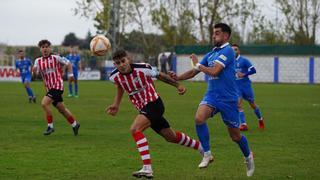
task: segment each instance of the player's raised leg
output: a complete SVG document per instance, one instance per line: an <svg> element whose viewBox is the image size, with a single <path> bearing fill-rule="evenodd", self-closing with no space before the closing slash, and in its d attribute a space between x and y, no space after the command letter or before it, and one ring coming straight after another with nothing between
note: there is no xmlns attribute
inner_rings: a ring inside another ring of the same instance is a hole
<svg viewBox="0 0 320 180"><path fill-rule="evenodd" d="M153 176L153 172L151 164L151 159L149 151L149 147L148 142L146 138L142 132L152 124L150 122L144 115L138 114L130 128L131 133L136 144L142 161L143 163L143 167L139 171L135 171L132 175L138 178L144 177L148 178L152 178Z"/></svg>
<svg viewBox="0 0 320 180"><path fill-rule="evenodd" d="M204 104L198 107L195 118L196 128L197 134L202 146L204 152L202 161L201 162L198 167L201 168L206 168L214 159L211 153L210 146L210 141L209 130L207 125L206 120L212 116L213 110L212 108Z"/></svg>
<svg viewBox="0 0 320 180"><path fill-rule="evenodd" d="M49 135L54 132L53 121L53 119L52 112L49 106L50 106L50 105L53 101L50 97L46 96L44 96L41 102L42 108L44 109L45 115L48 125L46 131L42 134L47 135Z"/></svg>
<svg viewBox="0 0 320 180"><path fill-rule="evenodd" d="M61 114L65 117L72 127L74 135L78 135L78 131L80 127L80 125L75 119L71 112L65 107L63 102L59 102L56 104L54 104L55 106Z"/></svg>

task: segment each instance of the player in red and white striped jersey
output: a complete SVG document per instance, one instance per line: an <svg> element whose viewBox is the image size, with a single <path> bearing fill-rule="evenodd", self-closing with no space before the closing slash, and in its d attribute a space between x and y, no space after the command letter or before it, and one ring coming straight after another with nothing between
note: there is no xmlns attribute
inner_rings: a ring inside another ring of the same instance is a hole
<svg viewBox="0 0 320 180"><path fill-rule="evenodd" d="M117 114L124 91L128 93L130 100L139 112L130 128L133 137L135 141L143 163L143 168L140 170L133 173L133 176L140 178L141 177L153 178L153 172L151 166L151 158L150 158L148 142L146 138L142 132L146 129L150 127L156 132L166 139L168 142L175 143L195 149L202 153L202 147L199 141L193 139L181 132L172 129L167 121L163 116L164 110L164 106L160 97L155 89L152 78L157 78L162 81L175 87L180 95L184 94L186 90L184 86L183 86L166 74L153 70L150 65L142 63L140 64L131 64L125 50L119 50L114 53L113 58L114 64L116 68L110 75L110 80L116 84L117 92L113 104L107 107L105 111L109 114L113 116Z"/></svg>
<svg viewBox="0 0 320 180"><path fill-rule="evenodd" d="M69 72L72 72L72 66L70 62L66 59L56 55L51 54L51 45L50 41L46 40L41 40L38 45L42 54L42 57L37 58L33 67L33 73L40 73L44 82L46 90L46 96L43 97L41 104L44 110L48 124L48 126L43 135L49 135L54 132L52 112L50 108L50 104L53 104L58 110L68 121L72 125L73 133L77 136L80 125L74 118L72 114L64 105L62 96L64 87L63 89L62 68L60 64L67 65ZM74 78L72 73L68 75L70 78Z"/></svg>

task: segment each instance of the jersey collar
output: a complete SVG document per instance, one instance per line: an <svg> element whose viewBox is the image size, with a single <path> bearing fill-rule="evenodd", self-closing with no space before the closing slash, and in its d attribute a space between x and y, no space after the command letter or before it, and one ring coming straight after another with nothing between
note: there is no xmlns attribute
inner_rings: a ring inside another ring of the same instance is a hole
<svg viewBox="0 0 320 180"><path fill-rule="evenodd" d="M240 57L240 56L239 54L236 58L237 61Z"/></svg>
<svg viewBox="0 0 320 180"><path fill-rule="evenodd" d="M226 42L226 43L218 47L214 47L213 50L217 49L221 49L229 45L229 42Z"/></svg>

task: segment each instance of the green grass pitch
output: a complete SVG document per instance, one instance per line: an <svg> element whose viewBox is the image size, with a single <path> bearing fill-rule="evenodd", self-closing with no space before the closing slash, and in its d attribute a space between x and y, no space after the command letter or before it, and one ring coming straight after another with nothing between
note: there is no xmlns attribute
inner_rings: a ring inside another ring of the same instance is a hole
<svg viewBox="0 0 320 180"><path fill-rule="evenodd" d="M141 162L133 140L129 132L130 125L137 112L124 95L120 110L116 117L107 116L104 112L105 107L112 103L116 88L109 82L97 81L80 81L79 86L80 98L66 98L66 91L64 95L64 102L81 124L78 137L73 136L71 127L63 117L54 109L55 132L49 136L41 135L46 127L44 116L40 103L42 97L45 93L42 82L33 82L31 86L38 98L37 104L29 104L26 97L26 93L21 83L0 83L0 179L135 179L130 175L134 171L140 169ZM258 123L252 110L245 103L245 111L250 131L243 133L247 136L250 145L255 154L256 171L252 179L319 179L320 149L320 117L320 85L268 84L254 84L256 100L265 118L266 130L261 132L257 127ZM174 144L169 144L149 128L145 133L149 143L155 179L246 179L245 167L242 155L237 145L230 140L225 126L219 115L209 120L212 150L215 156L215 162L206 169L199 170L197 167L201 159L199 152ZM164 102L166 109L165 116L173 128L184 132L192 137L196 137L193 117L206 88L206 83L184 82L189 91L183 96L179 96L174 88L157 81L156 86Z"/></svg>

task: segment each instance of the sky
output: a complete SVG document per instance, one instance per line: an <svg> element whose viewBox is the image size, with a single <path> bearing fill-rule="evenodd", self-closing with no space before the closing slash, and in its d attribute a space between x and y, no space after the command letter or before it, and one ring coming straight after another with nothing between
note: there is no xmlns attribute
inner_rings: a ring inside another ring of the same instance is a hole
<svg viewBox="0 0 320 180"><path fill-rule="evenodd" d="M0 31L0 43L4 43L10 45L36 45L40 39L47 39L53 43L51 44L57 45L61 44L66 34L73 32L80 38L84 38L89 30L94 34L96 31L93 25L93 21L89 19L89 20L79 16L75 16L71 8L77 7L75 0L1 0L0 5L0 20L1 24Z"/></svg>
<svg viewBox="0 0 320 180"><path fill-rule="evenodd" d="M1 24L0 31L0 42L9 45L36 45L39 40L44 39L48 39L55 45L60 45L67 33L74 32L78 38L85 38L86 34L90 30L93 35L97 31L94 27L94 21L91 19L87 19L78 15L76 17L72 9L77 7L76 0L1 0L0 5L0 20ZM266 14L268 19L275 19L276 13L275 7L273 5L275 0L258 0L259 7L263 7L263 14Z"/></svg>

